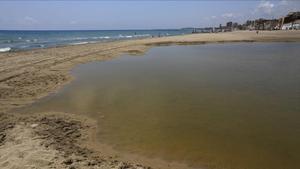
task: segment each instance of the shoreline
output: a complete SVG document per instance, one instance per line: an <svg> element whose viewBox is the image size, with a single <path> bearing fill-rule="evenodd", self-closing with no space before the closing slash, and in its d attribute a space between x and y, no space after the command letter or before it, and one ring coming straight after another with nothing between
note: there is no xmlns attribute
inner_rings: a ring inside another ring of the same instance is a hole
<svg viewBox="0 0 300 169"><path fill-rule="evenodd" d="M258 35L254 32L250 31L238 31L234 32L207 34L194 34L156 38L151 38L135 40L129 40L110 42L59 47L43 49L37 49L26 51L0 53L0 112L4 112L14 108L29 104L40 98L47 96L48 94L56 91L62 86L70 82L73 79L69 72L75 65L95 61L103 61L117 57L123 54L142 54L152 47L156 46L175 45L191 45L213 43L253 42L300 42L300 31L261 31Z"/></svg>
<svg viewBox="0 0 300 169"><path fill-rule="evenodd" d="M66 131L62 131L60 124L64 123L67 127L74 126L78 126L72 132L76 135L65 137L73 142L78 143L79 148L74 150L73 155L77 150L81 150L80 146L91 147L86 151L91 151L91 148L99 146L93 138L93 133L96 129L92 127L93 123L89 122L88 117L74 117L76 122L70 122L73 117L70 117L61 113L47 113L41 112L41 114L23 115L19 113L14 113L14 109L23 107L34 102L43 97L55 92L74 79L71 75L70 72L76 65L94 61L103 61L119 57L124 54L143 54L152 47L157 46L182 45L190 45L214 43L255 42L300 42L300 31L262 31L258 34L250 31L239 31L235 32L210 34L195 34L165 37L118 41L110 42L57 47L44 49L37 49L26 51L0 53L0 121L4 122L0 128L0 152L4 150L3 145L9 146L9 139L11 132L26 131L27 135L23 137L28 138L32 135L39 136L48 131L42 129L55 129L55 132L61 132L64 136ZM56 140L57 136L52 133L48 133L47 137L54 140L51 144L50 149L44 138L38 139L43 146L39 147L44 151L49 151L53 154L70 151L61 147L57 147L61 142ZM60 159L53 161L53 165L59 165L64 163L62 167L71 167L63 162L67 160L63 156L59 156ZM188 168L188 166L183 167L180 163L173 166L168 166L167 162L156 168ZM132 168L149 168L138 164L134 159L131 163L124 163ZM106 163L102 162L98 163L92 166L110 165L117 158L109 158ZM95 160L93 155L86 155L84 164L80 161L75 165L82 166L89 160ZM123 164L123 163L119 161L109 167L113 168ZM82 139L82 137L90 137L84 143L75 140ZM130 158L135 159L139 157L129 156L124 161L131 161ZM44 126L37 131L33 125ZM63 142L66 147L70 146L68 142ZM97 157L100 161L105 157ZM151 166L151 162L144 162ZM30 144L35 141L29 140ZM0 167L1 165L1 155L0 157ZM42 121L46 118L49 120ZM61 137L60 140L65 140ZM83 156L84 154L78 155Z"/></svg>

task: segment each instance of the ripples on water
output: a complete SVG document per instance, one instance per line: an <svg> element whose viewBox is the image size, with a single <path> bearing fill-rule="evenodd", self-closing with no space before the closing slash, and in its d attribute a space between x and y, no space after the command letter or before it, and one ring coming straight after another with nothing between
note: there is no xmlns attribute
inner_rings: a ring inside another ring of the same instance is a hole
<svg viewBox="0 0 300 169"><path fill-rule="evenodd" d="M27 108L27 111L61 111L84 114L99 120L99 141L111 144L117 149L121 151L137 153L150 157L159 157L166 160L185 162L190 165L199 166L204 165L212 168L249 169L297 169L300 165L300 70L299 43L239 43L235 44L215 44L196 46L178 46L153 48L145 56L124 56L110 61L90 63L78 66L73 72L77 79L61 91L38 102Z"/></svg>

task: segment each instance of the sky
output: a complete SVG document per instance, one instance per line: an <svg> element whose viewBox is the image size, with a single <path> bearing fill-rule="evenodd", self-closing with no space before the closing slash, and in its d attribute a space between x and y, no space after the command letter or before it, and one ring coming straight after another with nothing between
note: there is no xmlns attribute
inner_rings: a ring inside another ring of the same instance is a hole
<svg viewBox="0 0 300 169"><path fill-rule="evenodd" d="M61 0L57 1L49 0L0 0L0 30L88 30L131 29L164 29L190 27L201 27L216 26L220 24L224 24L228 21L233 21L243 23L248 19L267 18L276 18L284 16L291 11L300 11L300 0L294 0L218 0L175 0L171 1L167 0L154 0L150 1L140 0L109 0L91 0L87 1L81 0Z"/></svg>

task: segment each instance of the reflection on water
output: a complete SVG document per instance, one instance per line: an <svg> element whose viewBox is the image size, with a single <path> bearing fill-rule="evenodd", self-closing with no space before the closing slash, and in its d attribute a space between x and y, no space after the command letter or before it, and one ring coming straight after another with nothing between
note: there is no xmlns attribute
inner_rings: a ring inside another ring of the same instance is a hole
<svg viewBox="0 0 300 169"><path fill-rule="evenodd" d="M28 111L46 111L51 110L85 114L99 120L99 140L114 145L118 150L142 154L151 157L160 157L167 160L174 160L184 162L194 166L203 165L220 168L255 169L294 169L300 166L300 52L299 43L239 43L237 44L215 44L196 46L184 46L158 47L151 50L144 56L124 56L110 61L90 63L78 66L73 72L77 79L58 93L48 97L27 108Z"/></svg>

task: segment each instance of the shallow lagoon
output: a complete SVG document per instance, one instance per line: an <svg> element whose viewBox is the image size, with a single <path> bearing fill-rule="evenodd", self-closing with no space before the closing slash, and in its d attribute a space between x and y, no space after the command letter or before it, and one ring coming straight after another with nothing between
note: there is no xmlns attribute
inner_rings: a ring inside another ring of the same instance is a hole
<svg viewBox="0 0 300 169"><path fill-rule="evenodd" d="M109 61L88 63L76 67L72 72L76 79L70 84L57 93L43 99L28 107L23 111L60 111L85 114L98 120L100 130L98 134L100 142L108 143L121 151L140 154L150 157L158 157L167 160L184 162L193 166L208 166L212 168L257 169L294 169L300 166L300 52L299 43L234 43L232 44L213 44L189 46L180 46L158 47L152 49L143 56L123 56Z"/></svg>

